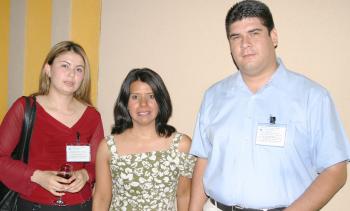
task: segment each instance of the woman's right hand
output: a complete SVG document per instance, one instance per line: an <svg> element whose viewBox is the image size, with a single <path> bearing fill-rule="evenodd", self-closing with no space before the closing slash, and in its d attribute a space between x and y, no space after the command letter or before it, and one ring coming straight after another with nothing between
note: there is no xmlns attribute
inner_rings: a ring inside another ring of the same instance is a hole
<svg viewBox="0 0 350 211"><path fill-rule="evenodd" d="M67 186L63 184L67 182L67 179L57 176L57 171L47 171L35 170L32 176L31 177L31 181L36 183L48 191L55 196L61 196L65 195L64 191L66 190Z"/></svg>

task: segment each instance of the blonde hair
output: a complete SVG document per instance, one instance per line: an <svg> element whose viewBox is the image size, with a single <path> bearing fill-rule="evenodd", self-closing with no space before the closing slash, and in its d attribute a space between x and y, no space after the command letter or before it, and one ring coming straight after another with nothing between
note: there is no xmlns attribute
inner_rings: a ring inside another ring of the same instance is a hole
<svg viewBox="0 0 350 211"><path fill-rule="evenodd" d="M47 74L45 70L45 64L52 65L56 57L67 52L73 52L81 56L84 62L84 76L81 84L77 91L74 93L74 97L78 100L84 103L91 105L90 91L91 87L90 68L89 62L86 54L83 48L78 44L74 42L70 41L62 41L53 46L50 51L47 55L45 59L41 68L41 72L39 82L39 88L38 92L34 93L33 96L42 95L46 95L49 93L50 83L50 79Z"/></svg>

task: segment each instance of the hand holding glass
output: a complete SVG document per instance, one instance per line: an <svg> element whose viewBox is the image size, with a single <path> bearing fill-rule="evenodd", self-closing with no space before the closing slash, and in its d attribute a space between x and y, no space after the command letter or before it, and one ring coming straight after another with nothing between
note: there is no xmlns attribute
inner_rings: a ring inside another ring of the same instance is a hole
<svg viewBox="0 0 350 211"><path fill-rule="evenodd" d="M62 165L59 170L57 174L57 176L59 176L63 178L68 179L72 176L73 172L73 166L69 164L66 163ZM61 206L65 206L65 204L63 200L62 201L62 196L60 196L55 202L56 205Z"/></svg>

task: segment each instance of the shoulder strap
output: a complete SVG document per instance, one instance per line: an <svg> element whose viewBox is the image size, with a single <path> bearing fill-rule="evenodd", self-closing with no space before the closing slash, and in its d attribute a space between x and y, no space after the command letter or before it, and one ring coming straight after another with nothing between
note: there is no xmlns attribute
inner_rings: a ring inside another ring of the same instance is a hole
<svg viewBox="0 0 350 211"><path fill-rule="evenodd" d="M24 120L22 128L21 137L20 141L22 148L21 156L21 160L25 163L27 163L28 162L29 146L30 141L32 132L32 129L34 124L36 111L36 101L35 97L29 98L31 97L25 97L26 103L24 116ZM29 99L33 99L32 106L30 102L31 100Z"/></svg>
<svg viewBox="0 0 350 211"><path fill-rule="evenodd" d="M172 141L172 146L174 149L178 149L179 143L182 137L182 134L178 132L177 131Z"/></svg>
<svg viewBox="0 0 350 211"><path fill-rule="evenodd" d="M118 155L115 142L114 141L114 135L108 135L106 138L106 140L108 148L112 154L112 155L117 156L118 156Z"/></svg>

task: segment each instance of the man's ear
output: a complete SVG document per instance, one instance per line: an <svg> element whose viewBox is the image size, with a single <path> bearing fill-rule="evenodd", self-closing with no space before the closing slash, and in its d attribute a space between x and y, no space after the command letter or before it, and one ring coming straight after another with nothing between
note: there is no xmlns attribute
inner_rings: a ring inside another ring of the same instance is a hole
<svg viewBox="0 0 350 211"><path fill-rule="evenodd" d="M45 72L48 77L51 78L51 66L49 64L45 64L44 69Z"/></svg>
<svg viewBox="0 0 350 211"><path fill-rule="evenodd" d="M278 36L276 28L273 28L270 33L270 34L274 47L277 48L278 44Z"/></svg>

